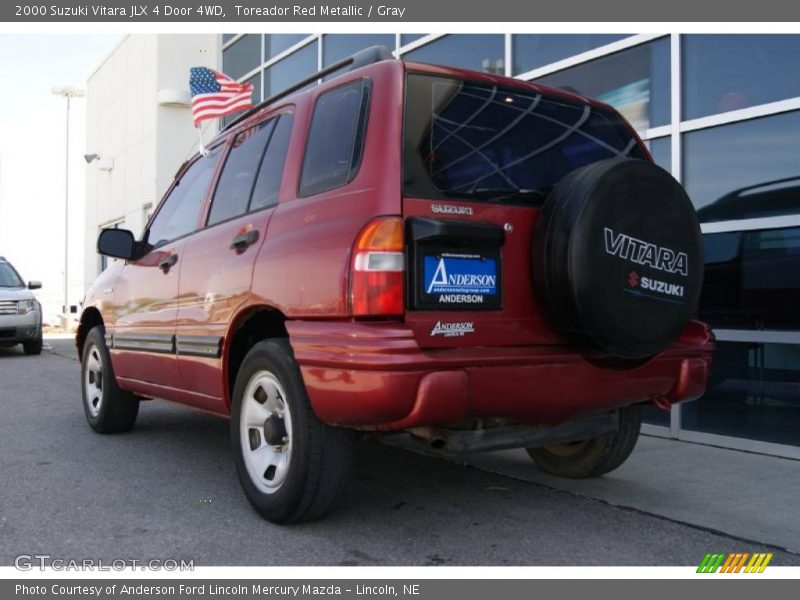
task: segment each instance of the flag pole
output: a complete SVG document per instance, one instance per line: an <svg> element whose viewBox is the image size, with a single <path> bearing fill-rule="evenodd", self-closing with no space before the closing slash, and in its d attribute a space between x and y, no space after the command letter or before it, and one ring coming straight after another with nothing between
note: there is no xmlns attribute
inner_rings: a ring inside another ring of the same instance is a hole
<svg viewBox="0 0 800 600"><path fill-rule="evenodd" d="M198 125L197 129L199 134L199 153L204 157L208 155L208 151L205 147L203 138L203 134L202 125Z"/></svg>

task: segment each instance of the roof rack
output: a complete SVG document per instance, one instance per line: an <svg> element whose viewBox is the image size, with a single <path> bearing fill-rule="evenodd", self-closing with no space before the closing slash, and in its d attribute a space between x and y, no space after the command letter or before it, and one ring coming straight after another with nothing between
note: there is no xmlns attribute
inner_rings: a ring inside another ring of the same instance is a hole
<svg viewBox="0 0 800 600"><path fill-rule="evenodd" d="M221 131L225 131L278 100L287 96L311 83L335 72L343 70L342 74L358 68L386 60L390 60L395 57L390 50L384 46L376 45L362 50L327 67L305 78L285 89L262 101L226 125Z"/></svg>

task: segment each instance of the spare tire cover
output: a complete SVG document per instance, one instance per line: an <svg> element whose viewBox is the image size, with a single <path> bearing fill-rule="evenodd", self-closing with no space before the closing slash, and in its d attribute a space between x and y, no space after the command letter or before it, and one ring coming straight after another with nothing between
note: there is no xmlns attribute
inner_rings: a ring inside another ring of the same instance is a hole
<svg viewBox="0 0 800 600"><path fill-rule="evenodd" d="M669 173L647 161L616 158L585 166L567 175L550 193L538 217L532 248L533 281L537 297L552 326L592 352L628 359L643 359L657 354L675 340L696 310L702 284L703 264L701 232L693 205L683 189Z"/></svg>

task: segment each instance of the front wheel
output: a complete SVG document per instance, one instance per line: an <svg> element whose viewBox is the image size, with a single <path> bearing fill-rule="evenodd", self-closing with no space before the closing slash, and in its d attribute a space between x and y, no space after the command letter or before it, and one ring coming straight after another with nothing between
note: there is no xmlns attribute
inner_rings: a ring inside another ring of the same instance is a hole
<svg viewBox="0 0 800 600"><path fill-rule="evenodd" d="M103 326L96 326L87 335L82 353L81 376L83 404L86 419L91 428L98 433L115 433L131 430L138 416L139 400L134 395L118 386L114 374L109 352L105 343L105 334Z"/></svg>
<svg viewBox="0 0 800 600"><path fill-rule="evenodd" d="M619 427L616 432L587 440L576 442L554 444L542 447L526 448L527 452L542 471L561 477L577 479L598 476L609 472L621 466L631 454L639 437L641 421L641 412L639 404L618 409Z"/></svg>
<svg viewBox="0 0 800 600"><path fill-rule="evenodd" d="M321 516L331 508L339 497L351 466L356 432L326 425L317 419L310 405L300 371L295 361L288 340L273 339L258 343L247 354L237 375L232 399L231 432L234 458L238 475L246 496L256 511L267 520L277 523L286 523L310 520Z"/></svg>
<svg viewBox="0 0 800 600"><path fill-rule="evenodd" d="M40 336L34 340L23 342L23 350L25 355L37 355L41 354L43 347L43 339L40 333Z"/></svg>

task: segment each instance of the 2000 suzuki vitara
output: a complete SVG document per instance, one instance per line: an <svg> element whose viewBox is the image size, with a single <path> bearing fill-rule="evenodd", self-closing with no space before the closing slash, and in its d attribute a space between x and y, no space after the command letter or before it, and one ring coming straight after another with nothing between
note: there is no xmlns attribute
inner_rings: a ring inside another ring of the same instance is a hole
<svg viewBox="0 0 800 600"><path fill-rule="evenodd" d="M184 163L140 239L118 228L101 232L98 251L122 259L101 274L87 296L76 341L82 364L83 407L92 429L106 434L132 428L142 398L161 398L230 418L235 462L246 496L259 513L273 522L292 522L317 517L333 506L349 470L357 431L406 432L451 454L525 447L541 470L567 477L588 477L612 471L628 457L639 435L641 405L652 401L661 407L699 397L704 390L714 340L707 326L692 320L700 290L703 266L700 233L693 206L678 182L655 164L632 128L612 107L573 93L488 74L394 60L386 49L372 48L347 59L248 111L218 134L207 151ZM305 87L338 72L319 86Z"/></svg>

